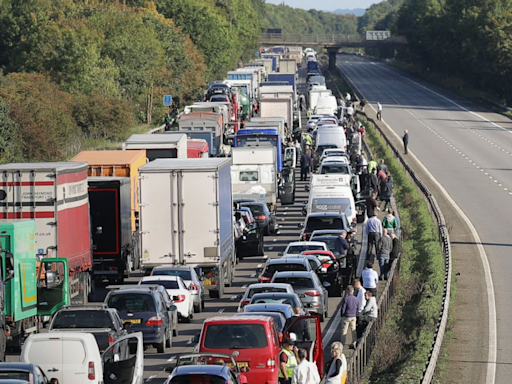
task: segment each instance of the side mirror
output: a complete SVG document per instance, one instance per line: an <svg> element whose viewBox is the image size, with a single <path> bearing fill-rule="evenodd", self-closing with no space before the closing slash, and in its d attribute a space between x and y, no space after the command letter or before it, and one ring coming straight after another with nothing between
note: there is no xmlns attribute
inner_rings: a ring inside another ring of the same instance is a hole
<svg viewBox="0 0 512 384"><path fill-rule="evenodd" d="M263 269L264 268L258 268L257 267L256 272L258 275L262 273Z"/></svg>
<svg viewBox="0 0 512 384"><path fill-rule="evenodd" d="M59 382L57 378L51 378L50 380L50 384L59 384Z"/></svg>
<svg viewBox="0 0 512 384"><path fill-rule="evenodd" d="M99 225L96 229L96 230L95 234L99 235L102 234L102 227L100 226Z"/></svg>
<svg viewBox="0 0 512 384"><path fill-rule="evenodd" d="M300 229L304 228L304 224L303 223L299 223L298 222L297 227Z"/></svg>
<svg viewBox="0 0 512 384"><path fill-rule="evenodd" d="M285 254L282 252L278 252L278 256L282 256Z"/></svg>
<svg viewBox="0 0 512 384"><path fill-rule="evenodd" d="M320 267L319 270L320 273L327 273L327 268L323 267Z"/></svg>
<svg viewBox="0 0 512 384"><path fill-rule="evenodd" d="M193 339L192 339L194 343L199 343L200 337L200 333L196 333L198 334L194 335Z"/></svg>
<svg viewBox="0 0 512 384"><path fill-rule="evenodd" d="M168 309L170 310L168 311L174 312L172 311L177 311L177 306L173 304L171 305L170 305Z"/></svg>
<svg viewBox="0 0 512 384"><path fill-rule="evenodd" d="M119 362L120 360L120 356L117 352L115 355L114 353L113 360L115 362Z"/></svg>

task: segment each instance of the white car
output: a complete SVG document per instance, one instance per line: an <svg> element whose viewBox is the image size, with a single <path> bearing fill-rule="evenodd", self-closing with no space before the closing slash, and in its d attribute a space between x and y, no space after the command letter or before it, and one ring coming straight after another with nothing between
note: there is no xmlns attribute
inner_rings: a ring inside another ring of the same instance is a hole
<svg viewBox="0 0 512 384"><path fill-rule="evenodd" d="M298 241L289 243L287 247L283 253L277 254L284 257L294 255L298 255L305 251L322 250L329 251L328 247L325 243L321 242L309 241Z"/></svg>
<svg viewBox="0 0 512 384"><path fill-rule="evenodd" d="M239 303L238 312L242 312L245 305L249 304L254 294L263 293L271 293L275 292L284 293L294 293L293 287L289 284L276 283L272 284L268 283L256 283L248 286L246 290L244 295Z"/></svg>
<svg viewBox="0 0 512 384"><path fill-rule="evenodd" d="M322 154L319 161L320 163L325 159L329 157L344 157L348 159L348 155L342 150L338 148L327 148L329 149L325 149Z"/></svg>
<svg viewBox="0 0 512 384"><path fill-rule="evenodd" d="M309 119L307 123L308 128L310 131L314 129L316 126L317 121L324 117L324 115L312 115Z"/></svg>
<svg viewBox="0 0 512 384"><path fill-rule="evenodd" d="M166 289L169 295L173 300L177 308L179 317L188 323L193 317L194 309L192 295L181 277L177 276L158 275L156 276L145 276L139 281L139 285L163 285Z"/></svg>

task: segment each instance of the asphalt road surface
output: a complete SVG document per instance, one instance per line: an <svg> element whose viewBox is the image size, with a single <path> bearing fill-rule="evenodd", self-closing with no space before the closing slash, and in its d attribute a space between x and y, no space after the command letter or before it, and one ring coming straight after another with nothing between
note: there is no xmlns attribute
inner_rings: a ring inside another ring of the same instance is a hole
<svg viewBox="0 0 512 384"><path fill-rule="evenodd" d="M512 240L512 121L504 116L490 112L460 97L416 79L384 64L353 55L339 55L336 62L375 110L378 101L383 105L382 119L399 137L392 135L398 144L405 128L409 131L409 157L420 161L440 184L472 223L479 237L490 266L493 285L482 271L484 267L479 258L467 256L475 251L475 241L471 233L452 235L452 248L462 250L454 259L454 272L461 272L469 262L474 268L468 270L471 276L460 276L461 281L454 313L456 320L453 341L449 347L450 353L448 371L453 369L462 374L470 372L464 382L492 383L494 367L496 383L509 383L512 376L512 307L509 293L510 281ZM454 217L447 217L448 226L457 225L463 221ZM463 382L462 377L453 375L448 382ZM473 286L478 286L480 293L470 294ZM496 319L493 318L493 299L495 299ZM492 332L496 324L497 338ZM497 341L497 348L493 348L493 341ZM496 361L492 360L496 352Z"/></svg>

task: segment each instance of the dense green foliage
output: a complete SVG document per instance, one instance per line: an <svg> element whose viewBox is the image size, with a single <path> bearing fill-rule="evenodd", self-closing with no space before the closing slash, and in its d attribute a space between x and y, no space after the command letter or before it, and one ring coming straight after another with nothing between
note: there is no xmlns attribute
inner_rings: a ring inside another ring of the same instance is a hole
<svg viewBox="0 0 512 384"><path fill-rule="evenodd" d="M263 15L262 30L278 28L281 29L283 34L357 34L357 17L353 15L334 14L334 13L318 11L314 9L307 11L302 9L292 8L286 5L281 5L265 4L263 9L260 8L260 14Z"/></svg>

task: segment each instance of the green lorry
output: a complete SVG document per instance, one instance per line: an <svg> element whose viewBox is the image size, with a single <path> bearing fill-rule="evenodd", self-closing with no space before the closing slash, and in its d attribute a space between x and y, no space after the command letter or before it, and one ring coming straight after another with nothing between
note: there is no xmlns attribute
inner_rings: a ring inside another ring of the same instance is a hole
<svg viewBox="0 0 512 384"><path fill-rule="evenodd" d="M23 340L28 334L37 332L44 317L52 316L61 306L69 304L69 283L67 259L59 258L49 258L38 260L35 247L36 225L34 220L1 220L0 225L0 255L1 259L0 268L0 305L2 310L0 316L0 327L6 332L0 332L0 360L4 360L6 346L12 348L16 351L20 351Z"/></svg>

